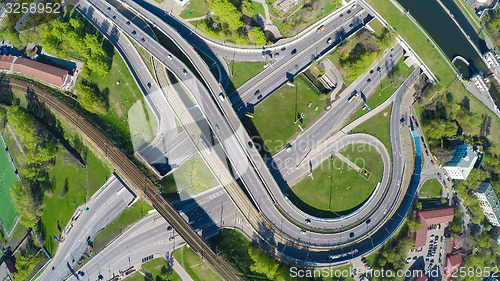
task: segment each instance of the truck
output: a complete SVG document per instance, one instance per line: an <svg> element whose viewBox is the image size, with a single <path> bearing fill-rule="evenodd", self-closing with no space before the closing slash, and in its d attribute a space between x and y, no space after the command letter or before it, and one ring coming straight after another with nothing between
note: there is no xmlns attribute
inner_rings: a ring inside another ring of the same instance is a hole
<svg viewBox="0 0 500 281"><path fill-rule="evenodd" d="M358 95L357 91L355 90L354 90L348 100L349 103L351 103L355 100L357 99Z"/></svg>

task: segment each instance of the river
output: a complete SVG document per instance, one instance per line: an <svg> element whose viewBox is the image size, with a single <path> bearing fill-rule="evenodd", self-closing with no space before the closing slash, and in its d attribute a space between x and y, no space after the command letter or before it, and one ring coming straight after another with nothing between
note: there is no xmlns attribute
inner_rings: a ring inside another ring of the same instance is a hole
<svg viewBox="0 0 500 281"><path fill-rule="evenodd" d="M405 10L409 12L413 17L441 48L450 61L457 55L461 56L467 60L470 64L471 70L461 61L455 61L455 65L464 78L470 78L473 72L482 71L486 71L486 67L480 56L469 42L465 36L446 12L436 0L397 0ZM482 53L486 51L484 40L481 39L463 14L453 0L440 0L453 15L456 20L470 37L471 40L474 44Z"/></svg>

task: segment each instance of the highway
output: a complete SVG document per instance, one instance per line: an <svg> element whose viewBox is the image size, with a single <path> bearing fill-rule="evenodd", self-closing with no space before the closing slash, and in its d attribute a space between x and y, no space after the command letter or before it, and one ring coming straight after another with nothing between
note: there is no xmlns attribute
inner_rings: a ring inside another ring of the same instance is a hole
<svg viewBox="0 0 500 281"><path fill-rule="evenodd" d="M282 231L295 240L303 237L298 227L287 220L283 220L283 216L274 206L273 198L269 197L269 190L279 191L279 189L263 163L257 151L246 148L250 138L242 128L240 121L228 103L219 99L218 94L223 92L216 80L212 77L207 67L194 52L192 48L188 45L182 47L198 69L210 91L211 95L207 95L203 88L196 79L195 75L185 70L183 63L173 58L166 58L166 54L158 44L147 38L146 34L137 32L136 38L146 38L142 44L157 58L179 77L184 77L182 81L192 81L188 83L183 82L193 95L212 128L217 124L220 129L214 130L214 134L218 139L236 170L241 177L245 185L249 189L251 196L268 219L277 227L282 222L280 227ZM347 242L362 238L356 235L367 231L359 229L351 238L349 233L332 234L316 233L309 232L309 239L305 243L315 245L315 247L325 247L333 245L343 245ZM102 5L99 9L108 15L108 17L116 16L118 24L126 29L128 33L137 28L132 24L120 24L120 15L115 13L113 8L109 10L98 1L94 5ZM183 39L174 34L168 34L175 37L175 42L180 45L187 44ZM323 223L315 221L315 225ZM262 182L267 187L262 188ZM303 216L299 221L305 220Z"/></svg>
<svg viewBox="0 0 500 281"><path fill-rule="evenodd" d="M38 87L17 79L8 78L4 78L0 84L3 87L17 93L25 95L29 89L32 94L45 103L46 106L80 132L82 136L104 155L105 153L108 160L115 170L134 191L137 195L145 197L152 202L153 206L176 230L179 234L192 248L196 252L204 257L210 267L222 278L228 280L242 280L234 268L223 259L215 254L212 250L205 242L176 211L160 194L158 189L126 155L113 145L114 144L101 133L86 120L60 99L54 97L46 91Z"/></svg>
<svg viewBox="0 0 500 281"><path fill-rule="evenodd" d="M168 172L181 164L195 152L194 146L188 139L185 133L179 133L176 124L175 117L170 106L167 102L163 93L154 80L145 63L138 52L127 37L118 31L115 26L110 26L103 14L96 12L90 12L88 4L81 0L76 9L93 24L113 45L125 62L144 98L153 113L157 123L157 131L149 133L155 135L154 139L148 142L133 136L132 141L134 149L145 162L149 164L160 176L164 176ZM139 129L145 127L152 127L151 121L147 122L146 113L140 101L128 111L128 117L129 127Z"/></svg>
<svg viewBox="0 0 500 281"><path fill-rule="evenodd" d="M64 241L60 243L52 260L48 265L46 269L37 280L46 280L48 281L61 280L69 273L68 263L71 267L76 266L78 261L83 254L87 247L87 237L93 239L97 233L133 203L135 195L131 193L114 174L109 179L92 197L87 203L79 207L73 218L78 218L69 222L63 233ZM47 239L52 239L52 237L47 237Z"/></svg>

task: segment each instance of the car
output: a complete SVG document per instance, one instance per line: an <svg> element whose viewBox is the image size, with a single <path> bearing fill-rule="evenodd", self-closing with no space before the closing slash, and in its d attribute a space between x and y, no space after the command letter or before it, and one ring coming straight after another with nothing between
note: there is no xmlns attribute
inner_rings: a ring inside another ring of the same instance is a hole
<svg viewBox="0 0 500 281"><path fill-rule="evenodd" d="M114 19L116 19L116 16L114 15L111 17Z"/></svg>
<svg viewBox="0 0 500 281"><path fill-rule="evenodd" d="M350 232L349 237L352 238L354 237L354 232Z"/></svg>
<svg viewBox="0 0 500 281"><path fill-rule="evenodd" d="M427 149L425 151L427 156L429 156L429 153Z"/></svg>
<svg viewBox="0 0 500 281"><path fill-rule="evenodd" d="M308 224L312 223L311 222L310 219L305 219L305 223Z"/></svg>
<svg viewBox="0 0 500 281"><path fill-rule="evenodd" d="M169 242L172 242L174 239L174 237L169 237L168 241L169 239Z"/></svg>
<svg viewBox="0 0 500 281"><path fill-rule="evenodd" d="M343 17L343 14L340 14L339 17Z"/></svg>
<svg viewBox="0 0 500 281"><path fill-rule="evenodd" d="M356 4L353 4L351 8L354 9L356 8Z"/></svg>
<svg viewBox="0 0 500 281"><path fill-rule="evenodd" d="M289 152L292 150L292 146L289 142L286 146L286 151Z"/></svg>
<svg viewBox="0 0 500 281"><path fill-rule="evenodd" d="M413 260L417 260L417 258L419 257L415 256L414 255Z"/></svg>
<svg viewBox="0 0 500 281"><path fill-rule="evenodd" d="M391 53L390 55L391 59L393 56Z"/></svg>
<svg viewBox="0 0 500 281"><path fill-rule="evenodd" d="M369 79L368 77L367 82L370 83L371 81L370 77Z"/></svg>
<svg viewBox="0 0 500 281"><path fill-rule="evenodd" d="M443 238L444 239L442 235L440 241L441 242L443 242Z"/></svg>
<svg viewBox="0 0 500 281"><path fill-rule="evenodd" d="M109 10L111 10L111 7L106 8Z"/></svg>
<svg viewBox="0 0 500 281"><path fill-rule="evenodd" d="M173 60L171 59L173 58L171 54L168 54L168 55L169 60Z"/></svg>
<svg viewBox="0 0 500 281"><path fill-rule="evenodd" d="M186 69L183 69L183 74L186 75L187 75L187 73Z"/></svg>
<svg viewBox="0 0 500 281"><path fill-rule="evenodd" d="M255 91L254 95L257 96L255 95L259 95L260 91L261 90L256 90L258 91Z"/></svg>
<svg viewBox="0 0 500 281"><path fill-rule="evenodd" d="M330 38L327 39L327 44L331 44L332 43L332 39Z"/></svg>
<svg viewBox="0 0 500 281"><path fill-rule="evenodd" d="M143 38L141 38L141 42L145 42L145 39Z"/></svg>
<svg viewBox="0 0 500 281"><path fill-rule="evenodd" d="M349 27L353 27L353 26L352 22L349 26Z"/></svg>
<svg viewBox="0 0 500 281"><path fill-rule="evenodd" d="M132 32L133 35L136 35L136 31L134 29Z"/></svg>
<svg viewBox="0 0 500 281"><path fill-rule="evenodd" d="M425 260L427 263L429 261L429 257L426 257Z"/></svg>
<svg viewBox="0 0 500 281"><path fill-rule="evenodd" d="M249 140L248 145L251 149L253 147L253 143L250 141Z"/></svg>
<svg viewBox="0 0 500 281"><path fill-rule="evenodd" d="M297 53L297 49L293 49L291 52L291 55L295 55Z"/></svg>
<svg viewBox="0 0 500 281"><path fill-rule="evenodd" d="M381 68L379 67L378 66L376 70L379 72L381 71Z"/></svg>
<svg viewBox="0 0 500 281"><path fill-rule="evenodd" d="M281 51L285 51L286 49L286 47L282 47L281 50Z"/></svg>
<svg viewBox="0 0 500 281"><path fill-rule="evenodd" d="M216 131L220 131L218 130L220 129L218 124L216 124L215 127Z"/></svg>
<svg viewBox="0 0 500 281"><path fill-rule="evenodd" d="M172 226L168 225L170 226L167 226L167 231L168 231L172 230Z"/></svg>
<svg viewBox="0 0 500 281"><path fill-rule="evenodd" d="M275 53L274 55L275 59L277 57L279 57L279 53Z"/></svg>
<svg viewBox="0 0 500 281"><path fill-rule="evenodd" d="M440 251L441 254L443 250L443 249L441 246Z"/></svg>
<svg viewBox="0 0 500 281"><path fill-rule="evenodd" d="M412 259L411 258L407 258L406 260L406 264L408 264Z"/></svg>
<svg viewBox="0 0 500 281"><path fill-rule="evenodd" d="M363 263L366 263L367 261L365 257L362 257L361 260Z"/></svg>
<svg viewBox="0 0 500 281"><path fill-rule="evenodd" d="M351 12L351 10L349 10L348 9L347 14L350 14Z"/></svg>
<svg viewBox="0 0 500 281"><path fill-rule="evenodd" d="M126 24L129 25L130 25L130 21L127 21Z"/></svg>
<svg viewBox="0 0 500 281"><path fill-rule="evenodd" d="M219 93L219 97L221 100L222 101L226 100L225 99L225 97L223 93L221 93L223 92Z"/></svg>
<svg viewBox="0 0 500 281"><path fill-rule="evenodd" d="M374 72L373 68L371 71L370 69L370 74L373 74Z"/></svg>
<svg viewBox="0 0 500 281"><path fill-rule="evenodd" d="M301 234L305 234L304 235L308 232L305 231L307 230L301 229L300 233L301 231Z"/></svg>
<svg viewBox="0 0 500 281"><path fill-rule="evenodd" d="M259 99L260 99L264 96L260 95L256 98Z"/></svg>
<svg viewBox="0 0 500 281"><path fill-rule="evenodd" d="M148 88L151 88L151 83L149 81L147 84Z"/></svg>
<svg viewBox="0 0 500 281"><path fill-rule="evenodd" d="M434 165L436 164L434 162L431 158L431 164Z"/></svg>
<svg viewBox="0 0 500 281"><path fill-rule="evenodd" d="M266 55L265 51L262 51L262 56L266 57L264 56Z"/></svg>

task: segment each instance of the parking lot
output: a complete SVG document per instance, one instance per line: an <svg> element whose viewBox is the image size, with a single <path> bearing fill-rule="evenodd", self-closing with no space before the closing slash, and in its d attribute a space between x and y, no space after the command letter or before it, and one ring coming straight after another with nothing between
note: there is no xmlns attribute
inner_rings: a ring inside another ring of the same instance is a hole
<svg viewBox="0 0 500 281"><path fill-rule="evenodd" d="M446 224L433 225L428 228L427 237L427 244L420 249L412 249L409 251L408 258L406 262L410 268L421 269L427 271L433 269L441 270L445 260L446 256L446 239L444 236L444 229Z"/></svg>

